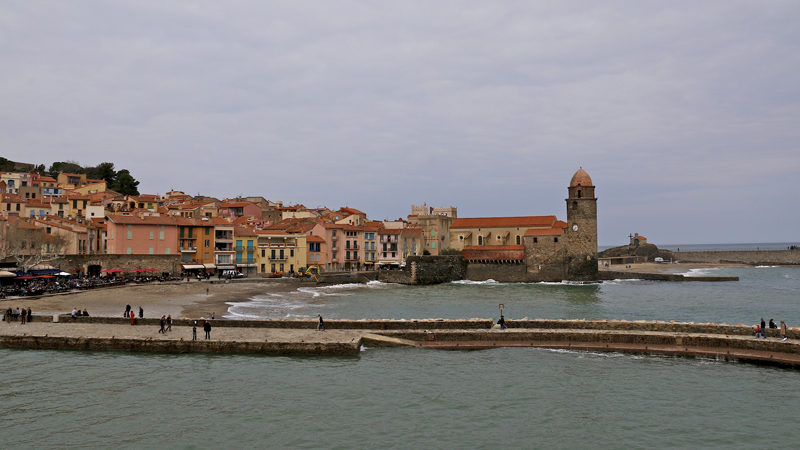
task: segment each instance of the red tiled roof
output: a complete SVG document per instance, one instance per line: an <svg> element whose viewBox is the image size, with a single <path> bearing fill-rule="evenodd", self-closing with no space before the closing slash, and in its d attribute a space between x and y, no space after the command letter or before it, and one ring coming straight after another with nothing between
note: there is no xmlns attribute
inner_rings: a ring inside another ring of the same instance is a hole
<svg viewBox="0 0 800 450"><path fill-rule="evenodd" d="M317 243L322 243L326 242L325 239L319 236L315 235L308 235L306 239L308 241L306 242Z"/></svg>
<svg viewBox="0 0 800 450"><path fill-rule="evenodd" d="M511 227L552 227L556 221L556 216L552 215L550 216L533 216L511 217L497 217L475 218L459 218L454 220L450 227L451 229L458 228L485 228L502 227L506 228Z"/></svg>
<svg viewBox="0 0 800 450"><path fill-rule="evenodd" d="M549 228L547 229L530 229L525 232L524 236L559 236L563 234L563 228Z"/></svg>

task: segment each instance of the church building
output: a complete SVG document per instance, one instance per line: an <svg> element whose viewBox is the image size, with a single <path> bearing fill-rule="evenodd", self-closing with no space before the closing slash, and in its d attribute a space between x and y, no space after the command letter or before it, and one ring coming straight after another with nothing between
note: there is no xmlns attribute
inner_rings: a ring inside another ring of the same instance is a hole
<svg viewBox="0 0 800 450"><path fill-rule="evenodd" d="M588 174L581 167L573 176L569 184L566 202L566 221L560 221L554 215L538 216L471 218L456 218L449 227L450 248L461 250L468 263L467 278L472 280L521 281L529 282L546 281L594 281L598 279L597 210L597 201L594 184Z"/></svg>

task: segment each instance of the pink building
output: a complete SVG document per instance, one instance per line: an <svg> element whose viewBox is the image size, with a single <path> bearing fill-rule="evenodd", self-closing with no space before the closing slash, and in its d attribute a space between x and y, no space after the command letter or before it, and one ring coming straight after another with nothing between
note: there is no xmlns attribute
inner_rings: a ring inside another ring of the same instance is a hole
<svg viewBox="0 0 800 450"><path fill-rule="evenodd" d="M184 219L166 216L148 216L140 217L128 215L109 215L106 223L107 231L107 254L180 254L178 247L178 225L188 222Z"/></svg>
<svg viewBox="0 0 800 450"><path fill-rule="evenodd" d="M247 201L237 201L235 202L226 202L219 205L218 210L218 216L221 217L228 218L233 221L240 217L253 217L261 219L262 215L262 208L258 204Z"/></svg>

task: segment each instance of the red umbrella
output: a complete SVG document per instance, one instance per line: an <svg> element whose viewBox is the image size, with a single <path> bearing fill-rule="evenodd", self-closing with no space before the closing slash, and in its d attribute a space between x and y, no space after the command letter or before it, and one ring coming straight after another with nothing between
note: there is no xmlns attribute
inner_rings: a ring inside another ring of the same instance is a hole
<svg viewBox="0 0 800 450"><path fill-rule="evenodd" d="M35 279L38 277L32 276L20 276L22 277L17 277L14 279L25 280Z"/></svg>
<svg viewBox="0 0 800 450"><path fill-rule="evenodd" d="M40 276L36 277L38 278L54 278L53 276L47 275L42 275Z"/></svg>

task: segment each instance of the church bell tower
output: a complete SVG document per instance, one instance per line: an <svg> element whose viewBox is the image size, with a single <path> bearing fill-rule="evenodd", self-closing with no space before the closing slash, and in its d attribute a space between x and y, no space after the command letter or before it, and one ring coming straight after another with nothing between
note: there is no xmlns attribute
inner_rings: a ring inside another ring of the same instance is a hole
<svg viewBox="0 0 800 450"><path fill-rule="evenodd" d="M597 199L595 195L595 186L587 173L581 167L573 176L568 189L567 208L567 276L568 280L585 281L594 281L598 279L598 260L597 217Z"/></svg>

